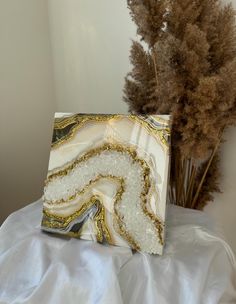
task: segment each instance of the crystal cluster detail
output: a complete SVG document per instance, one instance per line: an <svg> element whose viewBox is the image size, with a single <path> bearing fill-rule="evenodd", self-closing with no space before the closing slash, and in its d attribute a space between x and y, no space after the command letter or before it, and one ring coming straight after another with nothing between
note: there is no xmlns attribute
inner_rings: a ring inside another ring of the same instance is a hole
<svg viewBox="0 0 236 304"><path fill-rule="evenodd" d="M44 213L42 223L42 228L47 231L61 233L92 240L105 241L111 244L123 246L129 246L134 249L149 253L162 254L164 239L164 223L168 169L168 140L169 128L168 119L158 116L133 119L133 115L103 115L78 115L62 117L55 120L54 132L61 135L54 136L56 142L53 143L50 157L48 177L45 182L44 195ZM140 130L143 131L142 140L138 137ZM110 136L109 128L112 128L113 137ZM87 135L88 138L85 144L83 138ZM161 162L159 172L157 164Z"/></svg>

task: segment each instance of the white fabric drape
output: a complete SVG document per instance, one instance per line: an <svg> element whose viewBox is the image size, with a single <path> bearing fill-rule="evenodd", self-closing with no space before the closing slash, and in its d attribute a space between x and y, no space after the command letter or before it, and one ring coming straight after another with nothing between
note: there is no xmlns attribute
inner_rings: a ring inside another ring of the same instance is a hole
<svg viewBox="0 0 236 304"><path fill-rule="evenodd" d="M77 303L82 304L199 304L236 303L235 270L235 262L233 254L230 248L214 227L207 215L201 212L181 208L172 205L168 206L166 244L163 257L139 253L132 253L131 249L98 244L93 242L57 236L41 232L40 225L42 208L42 204L40 200L10 215L0 228L0 304L4 303L63 304Z"/></svg>

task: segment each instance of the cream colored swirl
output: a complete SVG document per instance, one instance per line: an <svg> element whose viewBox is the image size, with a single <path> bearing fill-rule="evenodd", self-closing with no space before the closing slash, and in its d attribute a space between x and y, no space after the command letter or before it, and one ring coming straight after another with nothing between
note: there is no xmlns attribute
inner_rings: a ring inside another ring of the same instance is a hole
<svg viewBox="0 0 236 304"><path fill-rule="evenodd" d="M147 209L147 198L151 182L150 169L146 161L138 157L136 151L131 147L126 147L116 144L104 144L102 146L92 149L74 161L62 170L48 176L45 187L44 194L45 203L49 204L68 203L82 192L85 187L99 176L105 177L112 176L123 181L124 185L123 190L119 197L114 202L114 211L113 226L118 230L117 232L128 241L133 239L137 248L150 253L157 253L163 237L163 229L161 221ZM135 244L129 244L133 247Z"/></svg>

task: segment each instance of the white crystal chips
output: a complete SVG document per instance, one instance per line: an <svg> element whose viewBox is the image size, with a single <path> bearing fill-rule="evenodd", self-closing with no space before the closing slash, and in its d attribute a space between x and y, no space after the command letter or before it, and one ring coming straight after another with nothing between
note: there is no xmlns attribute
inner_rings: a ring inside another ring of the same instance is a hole
<svg viewBox="0 0 236 304"><path fill-rule="evenodd" d="M109 150L110 151L105 150L99 154L92 157L76 166L66 176L59 176L53 180L45 187L44 196L45 201L55 203L62 200L66 201L76 193L79 193L91 180L95 180L98 175L109 176L123 177L125 182L125 189L120 202L117 208L119 213L122 217L126 227L127 231L131 233L134 239L141 249L141 250L156 253L160 241L154 225L145 214L142 208L141 195L144 185L143 179L144 175L144 171L139 163L134 161L134 160L128 153Z"/></svg>
<svg viewBox="0 0 236 304"><path fill-rule="evenodd" d="M152 116L149 120L149 116L144 117L131 115L92 115L77 114L70 116L65 116L55 121L53 147L51 151L48 176L44 187L44 214L42 222L42 230L61 233L88 239L104 240L111 244L123 246L129 246L134 249L149 253L161 254L163 248L166 195L168 170L168 143L166 139L169 132L168 117Z"/></svg>

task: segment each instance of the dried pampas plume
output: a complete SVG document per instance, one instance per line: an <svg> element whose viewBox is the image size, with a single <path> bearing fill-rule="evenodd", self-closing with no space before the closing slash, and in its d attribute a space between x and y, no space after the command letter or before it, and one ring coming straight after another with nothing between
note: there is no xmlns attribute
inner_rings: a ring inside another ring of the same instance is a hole
<svg viewBox="0 0 236 304"><path fill-rule="evenodd" d="M124 101L128 103L130 112L146 114L171 114L173 119L172 138L172 160L170 186L170 198L173 203L189 208L202 209L209 201L213 200L213 192L220 191L218 183L219 175L219 148L224 130L236 122L236 39L235 12L231 4L225 6L218 0L128 0L127 3L133 20L137 26L137 32L141 41L133 41L130 56L133 69L125 78Z"/></svg>

